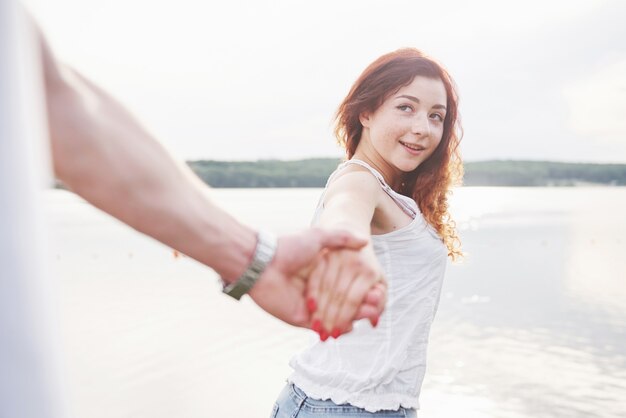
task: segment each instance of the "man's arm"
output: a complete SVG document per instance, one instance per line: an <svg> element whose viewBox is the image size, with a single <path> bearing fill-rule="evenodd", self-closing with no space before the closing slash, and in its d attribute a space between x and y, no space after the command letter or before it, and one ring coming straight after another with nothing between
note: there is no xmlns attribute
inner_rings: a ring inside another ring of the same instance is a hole
<svg viewBox="0 0 626 418"><path fill-rule="evenodd" d="M107 93L74 71L58 62L44 39L40 36L53 165L56 176L72 190L92 204L139 231L148 235L212 268L228 282L236 280L251 262L257 239L255 231L239 222L212 202L207 195L208 187L185 165L175 160L127 110ZM310 230L299 234L280 237L275 257L250 293L257 304L283 321L300 326L310 326L310 316L305 303L305 273L323 248L360 248L367 242L345 232ZM385 297L375 290L371 299L376 311L382 311L379 301ZM365 309L363 316L372 315L371 309Z"/></svg>
<svg viewBox="0 0 626 418"><path fill-rule="evenodd" d="M210 201L206 193L207 187L183 164L176 161L126 109L105 92L69 68L57 62L48 47L42 39L42 56L53 161L55 175L72 190L92 204L138 230L213 268L226 279L234 280L243 272L252 257L256 241L255 232L242 224Z"/></svg>

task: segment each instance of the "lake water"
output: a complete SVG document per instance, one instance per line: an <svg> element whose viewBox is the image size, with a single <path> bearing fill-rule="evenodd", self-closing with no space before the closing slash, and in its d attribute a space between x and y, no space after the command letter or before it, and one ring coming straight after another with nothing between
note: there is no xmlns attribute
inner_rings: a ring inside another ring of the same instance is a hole
<svg viewBox="0 0 626 418"><path fill-rule="evenodd" d="M463 188L455 192L452 204L467 255L462 263L449 265L439 311L431 332L428 368L422 391L419 418L626 417L626 188ZM56 190L46 193L46 209L51 232L53 265L59 285L62 340L69 398L76 416L94 418L145 418L267 417L290 369L287 364L290 356L307 345L311 332L284 325L258 309L248 299L239 304L220 294L215 274L208 269L139 234L93 208L68 192ZM308 225L320 189L222 189L213 191L220 204L248 223L278 232L296 231Z"/></svg>

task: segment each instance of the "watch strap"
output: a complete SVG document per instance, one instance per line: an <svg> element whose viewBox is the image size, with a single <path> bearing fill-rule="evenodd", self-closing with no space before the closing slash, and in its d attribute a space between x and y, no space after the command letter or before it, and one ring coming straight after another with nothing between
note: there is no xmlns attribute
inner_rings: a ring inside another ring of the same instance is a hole
<svg viewBox="0 0 626 418"><path fill-rule="evenodd" d="M277 240L275 236L265 231L259 231L257 235L257 243L252 261L244 273L235 281L229 284L225 284L223 288L223 292L238 300L252 288L273 258L277 245Z"/></svg>

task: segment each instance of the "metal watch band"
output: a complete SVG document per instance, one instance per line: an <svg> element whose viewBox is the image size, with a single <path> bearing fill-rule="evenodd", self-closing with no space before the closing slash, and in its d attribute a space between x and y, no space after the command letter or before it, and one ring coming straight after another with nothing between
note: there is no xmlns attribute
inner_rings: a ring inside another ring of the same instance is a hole
<svg viewBox="0 0 626 418"><path fill-rule="evenodd" d="M243 274L236 281L229 284L225 284L223 288L223 292L238 300L252 288L272 259L276 250L277 244L277 240L275 236L265 231L259 231L257 237L257 243L254 255L251 263Z"/></svg>

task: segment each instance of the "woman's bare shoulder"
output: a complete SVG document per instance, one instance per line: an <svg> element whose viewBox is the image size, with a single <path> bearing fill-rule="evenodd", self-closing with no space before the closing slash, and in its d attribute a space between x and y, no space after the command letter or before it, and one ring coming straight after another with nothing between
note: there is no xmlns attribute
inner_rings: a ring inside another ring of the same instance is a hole
<svg viewBox="0 0 626 418"><path fill-rule="evenodd" d="M367 169L361 166L355 164L351 164L340 170L334 177L328 186L326 195L327 199L339 194L340 195L347 194L359 199L371 200L378 202L382 190L378 179Z"/></svg>
<svg viewBox="0 0 626 418"><path fill-rule="evenodd" d="M366 168L362 166L354 164L351 164L346 166L337 173L336 174L330 184L339 183L355 186L359 185L368 188L371 192L375 189L380 189L380 184L378 178Z"/></svg>

